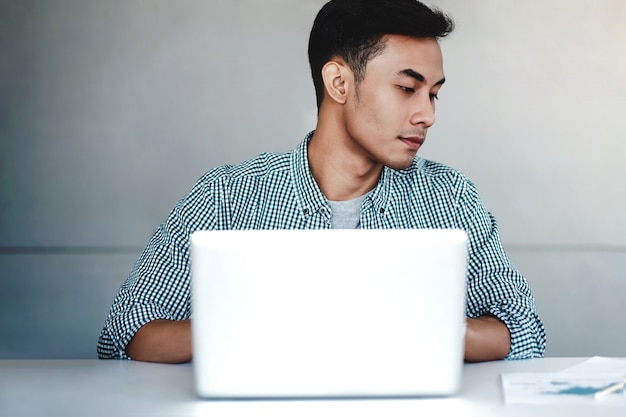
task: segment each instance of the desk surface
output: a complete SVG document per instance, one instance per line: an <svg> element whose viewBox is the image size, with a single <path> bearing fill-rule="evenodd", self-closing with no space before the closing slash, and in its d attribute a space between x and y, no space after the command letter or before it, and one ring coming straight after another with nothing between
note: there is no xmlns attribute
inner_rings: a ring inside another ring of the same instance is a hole
<svg viewBox="0 0 626 417"><path fill-rule="evenodd" d="M430 416L451 414L457 416L568 416L626 416L626 405L608 407L600 403L587 406L538 406L504 405L499 374L510 372L542 372L557 371L582 362L587 358L547 358L522 361L504 361L465 365L462 390L459 395L450 398L348 400L230 401L208 401L197 398L194 393L192 364L164 365L130 361L74 360L0 360L0 416L178 416L256 416L288 417L325 416Z"/></svg>

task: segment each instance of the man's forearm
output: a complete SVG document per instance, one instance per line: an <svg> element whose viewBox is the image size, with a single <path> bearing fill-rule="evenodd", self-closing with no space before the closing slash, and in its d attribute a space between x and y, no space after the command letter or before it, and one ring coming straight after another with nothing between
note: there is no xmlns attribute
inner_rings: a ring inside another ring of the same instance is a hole
<svg viewBox="0 0 626 417"><path fill-rule="evenodd" d="M504 359L508 354L511 347L511 340L510 333L506 325L500 320L493 316L483 316L476 318L468 318L465 339L465 360L471 362L479 362Z"/></svg>
<svg viewBox="0 0 626 417"><path fill-rule="evenodd" d="M192 355L191 330L191 319L181 321L159 320L151 321L140 328L128 344L126 348L126 353L131 359L142 361L168 363L179 363L191 361Z"/></svg>
<svg viewBox="0 0 626 417"><path fill-rule="evenodd" d="M179 363L191 361L192 355L191 330L191 319L182 321L156 320L148 323L139 329L126 348L127 355L135 360L166 363ZM478 362L502 359L508 355L511 344L509 330L503 322L492 316L482 316L474 319L468 318L465 339L465 361Z"/></svg>

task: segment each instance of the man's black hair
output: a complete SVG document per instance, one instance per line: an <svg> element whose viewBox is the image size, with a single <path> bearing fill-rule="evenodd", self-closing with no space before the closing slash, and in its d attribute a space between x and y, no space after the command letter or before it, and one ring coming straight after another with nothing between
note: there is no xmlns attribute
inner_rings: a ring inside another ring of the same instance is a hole
<svg viewBox="0 0 626 417"><path fill-rule="evenodd" d="M385 35L401 35L419 38L432 38L439 39L448 35L454 28L454 20L437 9L431 8L416 0L331 0L322 7L314 21L309 40L309 60L316 93L318 110L324 96L324 88L321 72L324 65L333 58L340 57L348 64L354 74L357 85L364 77L368 61L383 51L385 46L384 39Z"/></svg>

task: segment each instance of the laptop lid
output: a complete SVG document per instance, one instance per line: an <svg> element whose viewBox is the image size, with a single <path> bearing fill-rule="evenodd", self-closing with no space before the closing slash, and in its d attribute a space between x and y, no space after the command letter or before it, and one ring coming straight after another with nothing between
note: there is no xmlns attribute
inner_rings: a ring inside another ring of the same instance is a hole
<svg viewBox="0 0 626 417"><path fill-rule="evenodd" d="M464 348L467 235L461 230L300 230L202 231L193 233L191 241L192 271L192 307L193 362L197 394L203 397L219 398L363 397L449 395L456 393L460 385Z"/></svg>

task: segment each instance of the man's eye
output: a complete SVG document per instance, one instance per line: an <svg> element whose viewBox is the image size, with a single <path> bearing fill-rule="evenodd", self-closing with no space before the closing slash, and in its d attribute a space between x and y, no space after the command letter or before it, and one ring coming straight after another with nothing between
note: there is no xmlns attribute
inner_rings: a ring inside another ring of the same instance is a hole
<svg viewBox="0 0 626 417"><path fill-rule="evenodd" d="M438 100L439 98L437 94L432 94L431 92L430 96L431 100Z"/></svg>
<svg viewBox="0 0 626 417"><path fill-rule="evenodd" d="M415 89L410 87L398 86L403 92L408 93L414 93L415 91Z"/></svg>

